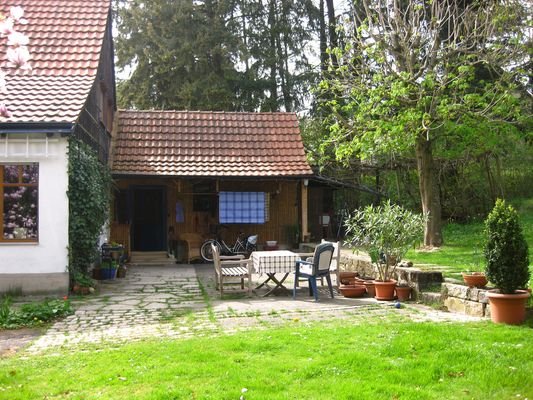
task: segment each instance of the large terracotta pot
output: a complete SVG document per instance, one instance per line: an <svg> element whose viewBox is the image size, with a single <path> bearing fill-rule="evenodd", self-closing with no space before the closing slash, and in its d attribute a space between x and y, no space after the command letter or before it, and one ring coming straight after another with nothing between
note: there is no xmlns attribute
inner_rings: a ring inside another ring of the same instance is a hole
<svg viewBox="0 0 533 400"><path fill-rule="evenodd" d="M476 273L462 273L463 279L466 284L470 287L479 287L477 288L484 287L488 282L484 273L478 272L474 272Z"/></svg>
<svg viewBox="0 0 533 400"><path fill-rule="evenodd" d="M394 300L395 288L397 281L395 280L384 281L374 280L375 290L375 298L378 300Z"/></svg>
<svg viewBox="0 0 533 400"><path fill-rule="evenodd" d="M514 294L503 294L498 291L489 291L487 295L489 299L491 318L494 323L503 323L507 324L518 325L524 322L526 315L526 302L530 294L525 290L516 290Z"/></svg>

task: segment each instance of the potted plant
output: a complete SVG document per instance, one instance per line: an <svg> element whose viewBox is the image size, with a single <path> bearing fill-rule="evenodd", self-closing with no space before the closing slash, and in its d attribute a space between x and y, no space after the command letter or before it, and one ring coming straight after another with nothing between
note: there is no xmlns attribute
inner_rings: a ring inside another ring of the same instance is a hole
<svg viewBox="0 0 533 400"><path fill-rule="evenodd" d="M370 205L361 210L355 210L345 221L347 233L346 243L356 250L362 250L368 253L379 277L374 281L377 300L393 300L396 282L393 278L396 266L402 259L411 246L420 241L423 234L426 216L414 213L388 201L377 207Z"/></svg>
<svg viewBox="0 0 533 400"><path fill-rule="evenodd" d="M462 276L465 283L470 287L475 287L480 288L485 287L488 282L488 281L484 272L473 272L467 271L462 273Z"/></svg>
<svg viewBox="0 0 533 400"><path fill-rule="evenodd" d="M94 289L95 284L94 280L87 276L81 273L75 273L74 276L72 286L72 292L75 294L85 295L91 293Z"/></svg>
<svg viewBox="0 0 533 400"><path fill-rule="evenodd" d="M511 205L507 205L504 200L498 199L493 209L485 221L486 242L484 248L484 253L486 261L486 274L489 281L493 283L497 289L488 292L492 321L497 323L520 324L525 320L526 312L525 308L529 293L525 290L518 290L527 286L530 274L529 267L528 246L521 229L517 212Z"/></svg>

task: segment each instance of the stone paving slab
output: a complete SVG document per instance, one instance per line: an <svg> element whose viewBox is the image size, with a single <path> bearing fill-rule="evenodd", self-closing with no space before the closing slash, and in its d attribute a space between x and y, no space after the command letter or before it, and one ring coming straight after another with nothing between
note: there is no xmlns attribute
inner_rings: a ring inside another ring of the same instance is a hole
<svg viewBox="0 0 533 400"><path fill-rule="evenodd" d="M189 265L130 266L126 278L102 284L96 294L72 301L76 313L54 324L26 350L31 353L41 352L59 347L79 346L109 342L119 343L150 338L184 338L237 332L249 329L261 329L290 324L311 324L317 321L339 319L354 324L394 317L419 321L476 321L481 319L438 311L422 305L410 305L397 309L392 307L390 302L379 302L370 298L350 299L338 296L331 300L326 288L321 288L318 302L308 295L307 287L299 289L296 299L292 300L292 291L281 291L270 297L260 297L265 292L257 292L251 297L231 293L222 300L215 289L213 266L208 264ZM258 282L263 278L254 276L254 281ZM288 288L292 284L289 279Z"/></svg>

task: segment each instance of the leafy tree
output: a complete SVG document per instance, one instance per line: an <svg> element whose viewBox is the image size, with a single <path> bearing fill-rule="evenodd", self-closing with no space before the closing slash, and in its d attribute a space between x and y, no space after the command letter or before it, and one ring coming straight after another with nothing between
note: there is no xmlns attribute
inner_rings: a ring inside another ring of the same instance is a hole
<svg viewBox="0 0 533 400"><path fill-rule="evenodd" d="M354 3L353 18L342 27L349 38L344 46L334 50L340 65L330 67L334 72L320 83L319 94L335 93L324 105L327 112L325 122L329 129L328 137L323 147L334 146L336 159L348 162L358 157L367 163L385 156L390 159L415 155L419 181L419 190L423 212L428 214L423 243L428 246L442 245L441 222L441 204L434 155L436 149L450 149L446 142L452 138L457 139L470 151L481 144L492 149L503 142L505 137L518 131L517 125L524 117L523 101L526 93L523 88L524 66L527 31L522 25L527 14L522 1L473 1L359 0Z"/></svg>

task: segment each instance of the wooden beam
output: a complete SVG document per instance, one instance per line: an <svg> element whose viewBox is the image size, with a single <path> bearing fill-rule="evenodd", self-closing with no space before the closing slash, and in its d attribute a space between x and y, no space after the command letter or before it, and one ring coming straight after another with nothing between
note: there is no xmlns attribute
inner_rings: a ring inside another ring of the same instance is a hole
<svg viewBox="0 0 533 400"><path fill-rule="evenodd" d="M301 238L302 242L307 236L308 238L310 234L308 230L308 179L303 179L300 186L301 188L301 213L302 213L301 217L302 225Z"/></svg>

